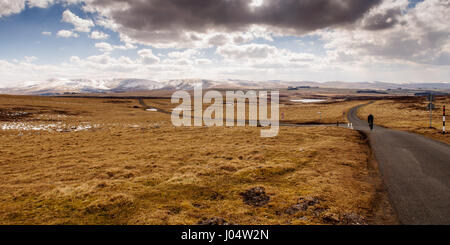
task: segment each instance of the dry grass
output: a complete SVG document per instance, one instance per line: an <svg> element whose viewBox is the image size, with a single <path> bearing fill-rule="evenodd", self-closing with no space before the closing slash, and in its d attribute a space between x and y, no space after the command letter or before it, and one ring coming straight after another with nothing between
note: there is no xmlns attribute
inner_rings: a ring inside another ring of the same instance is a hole
<svg viewBox="0 0 450 245"><path fill-rule="evenodd" d="M347 113L351 108L361 104L367 103L367 101L344 101L312 103L304 103L290 102L285 100L281 100L279 105L280 107L280 113L279 117L281 122L285 123L308 124L326 124L347 123ZM171 104L169 99L159 99L157 100L145 100L146 104L152 107L163 109L165 111L171 112L176 106L175 104ZM246 104L246 119L248 119L248 104ZM209 104L204 104L202 109L205 109L211 105ZM223 109L225 114L226 107L224 104ZM234 117L237 118L236 112ZM269 111L270 109L270 101L269 103ZM270 113L268 115L270 118Z"/></svg>
<svg viewBox="0 0 450 245"><path fill-rule="evenodd" d="M447 119L450 108L450 97L436 97L435 108L433 111L432 126L434 128L429 128L429 112L426 108L428 103L425 97L411 97L407 99L393 100L383 100L374 102L374 103L361 108L358 112L359 117L365 119L369 114L373 114L375 118L375 124L381 125L385 127L421 134L435 139L450 144L450 134L442 135L442 109L443 105L447 105Z"/></svg>
<svg viewBox="0 0 450 245"><path fill-rule="evenodd" d="M26 111L31 113L24 117L3 116L0 123L15 121L40 124L58 121L67 124L88 123L102 125L97 128L74 132L0 130L0 189L0 224L195 224L204 218L221 217L230 222L240 224L328 224L338 222L349 212L367 217L369 221L378 220L372 217L378 204L380 180L375 170L369 167L368 156L369 150L364 139L357 132L338 127L282 128L277 138L260 138L260 128L248 127L203 127L175 128L170 123L170 115L133 108L139 105L136 99L121 103L106 99L56 98L0 96L0 107L4 111ZM244 204L240 193L256 186L265 187L271 201L263 207L255 207ZM302 197L315 197L319 199L319 203L295 214L284 213Z"/></svg>
<svg viewBox="0 0 450 245"><path fill-rule="evenodd" d="M367 103L364 101L346 101L344 102L338 102L306 103L301 103L289 102L282 104L280 108L280 112L284 113L284 122L291 123L303 123L301 124L315 123L334 124L338 122L340 123L344 123L348 122L347 118L347 114L350 109L360 104Z"/></svg>

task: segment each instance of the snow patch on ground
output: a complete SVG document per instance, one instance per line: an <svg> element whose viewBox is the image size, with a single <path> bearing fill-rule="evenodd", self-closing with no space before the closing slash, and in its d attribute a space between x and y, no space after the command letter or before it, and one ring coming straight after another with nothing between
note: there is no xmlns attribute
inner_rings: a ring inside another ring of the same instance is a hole
<svg viewBox="0 0 450 245"><path fill-rule="evenodd" d="M90 125L92 124L69 125L60 122L47 124L35 124L24 122L7 122L0 124L0 130L8 130L31 131L46 131L69 132L74 132L83 131L95 128L99 128L102 126L99 124Z"/></svg>
<svg viewBox="0 0 450 245"><path fill-rule="evenodd" d="M289 101L294 102L309 103L314 103L323 102L327 100L319 99L293 99Z"/></svg>

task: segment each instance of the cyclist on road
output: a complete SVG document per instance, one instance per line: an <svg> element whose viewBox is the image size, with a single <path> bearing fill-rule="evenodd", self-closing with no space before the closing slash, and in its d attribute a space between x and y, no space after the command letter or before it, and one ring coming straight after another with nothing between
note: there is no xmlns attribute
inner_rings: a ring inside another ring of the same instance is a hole
<svg viewBox="0 0 450 245"><path fill-rule="evenodd" d="M374 122L374 117L371 113L368 117L368 121L370 129L373 130Z"/></svg>

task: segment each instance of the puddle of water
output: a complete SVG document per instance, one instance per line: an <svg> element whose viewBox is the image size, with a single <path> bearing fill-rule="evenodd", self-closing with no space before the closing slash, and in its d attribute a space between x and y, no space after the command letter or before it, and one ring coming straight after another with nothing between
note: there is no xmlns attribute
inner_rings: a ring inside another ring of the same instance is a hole
<svg viewBox="0 0 450 245"><path fill-rule="evenodd" d="M319 99L295 99L293 100L289 100L292 102L310 103L314 103L323 102L327 100Z"/></svg>
<svg viewBox="0 0 450 245"><path fill-rule="evenodd" d="M179 111L188 110L192 110L192 108L184 108L176 107L178 108L173 108L172 111Z"/></svg>

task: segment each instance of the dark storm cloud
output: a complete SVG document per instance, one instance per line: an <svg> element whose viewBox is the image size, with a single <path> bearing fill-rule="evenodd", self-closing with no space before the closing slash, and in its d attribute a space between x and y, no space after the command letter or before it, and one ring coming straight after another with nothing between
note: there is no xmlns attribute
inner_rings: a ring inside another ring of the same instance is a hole
<svg viewBox="0 0 450 245"><path fill-rule="evenodd" d="M398 23L398 17L402 15L402 11L399 7L395 9L390 9L385 12L386 13L381 13L368 17L364 20L364 23L363 28L367 30L380 30L387 29L392 27Z"/></svg>
<svg viewBox="0 0 450 245"><path fill-rule="evenodd" d="M269 0L257 13L258 22L269 25L278 27L309 31L326 27L343 24L353 23L364 15L368 10L381 2L381 0Z"/></svg>
<svg viewBox="0 0 450 245"><path fill-rule="evenodd" d="M125 28L137 31L153 32L158 31L189 31L204 32L211 29L218 30L237 31L253 24L265 25L283 29L291 29L300 32L309 31L331 26L352 23L359 19L372 7L379 4L382 0L265 0L262 6L255 8L250 7L251 0L123 0L94 0L93 4L99 7L107 8L119 3L127 3L130 8L124 10L115 8L112 9L111 16L115 21Z"/></svg>
<svg viewBox="0 0 450 245"><path fill-rule="evenodd" d="M202 32L209 28L225 27L228 28L236 28L244 24L252 22L248 5L249 1L239 0L107 0L94 0L94 5L105 7L113 6L117 2L128 3L130 8L125 10L119 9L114 9L110 16L118 23L125 27L136 30L155 31L164 31L169 30L173 31L182 29Z"/></svg>

